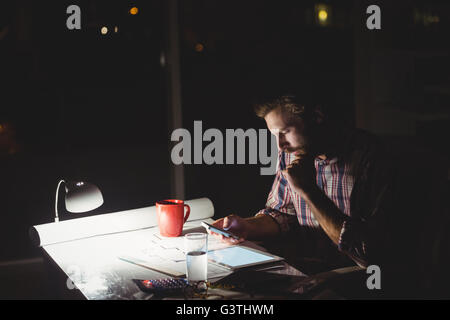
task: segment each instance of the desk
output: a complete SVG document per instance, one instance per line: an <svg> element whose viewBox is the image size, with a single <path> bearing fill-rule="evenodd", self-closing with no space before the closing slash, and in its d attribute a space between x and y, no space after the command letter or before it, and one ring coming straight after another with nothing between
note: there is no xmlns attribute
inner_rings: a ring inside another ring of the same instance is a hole
<svg viewBox="0 0 450 320"><path fill-rule="evenodd" d="M64 286L66 291L74 291L78 288L83 298L91 300L98 299L102 300L115 299L133 300L138 299L152 299L154 295L141 292L132 279L159 279L169 277L162 273L123 261L118 258L118 253L129 251L140 245L140 239L144 239L159 231L155 228L151 228L99 236L84 239L49 245L43 247L44 252L57 268L63 271ZM306 279L306 275L284 262L283 268L271 272L296 276L297 279ZM234 298L239 299L250 298L244 294L218 289L211 290L229 299ZM183 234L205 229L199 227L199 221L185 223ZM243 245L263 250L259 245L246 241ZM303 293L304 287L300 282L298 287L291 292ZM208 279L213 282L220 279Z"/></svg>

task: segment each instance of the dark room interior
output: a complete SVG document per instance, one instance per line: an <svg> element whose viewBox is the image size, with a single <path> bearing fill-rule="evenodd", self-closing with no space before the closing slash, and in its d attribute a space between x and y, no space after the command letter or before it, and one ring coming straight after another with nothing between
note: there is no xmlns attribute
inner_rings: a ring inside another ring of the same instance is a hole
<svg viewBox="0 0 450 320"><path fill-rule="evenodd" d="M233 214L249 218L264 208L275 176L260 174L261 164L193 164L175 165L171 159L171 133L179 127L194 133L194 121L201 121L204 129L266 129L266 123L255 115L252 105L259 96L293 92L308 103L327 105L331 116L340 124L365 130L379 137L392 153L390 161L402 169L398 179L399 234L408 247L403 253L420 254L419 262L412 262L420 271L415 275L428 288L412 298L448 299L450 279L445 270L450 266L450 214L448 207L450 184L450 41L450 2L441 0L402 0L398 1L334 0L308 1L132 0L107 1L102 0L45 1L20 0L0 2L0 249L0 299L63 299L49 285L48 258L30 242L29 230L31 226L54 222L55 189L60 180L93 182L101 191L105 200L101 207L81 215L69 214L60 208L61 221L153 206L160 200L209 198L214 205L214 220ZM372 3L381 7L381 29L370 30L366 24L369 16L366 10ZM74 4L81 8L81 29L69 29L67 8ZM303 259L298 269L311 276L326 271L310 259ZM335 289L348 299L371 298L349 289L342 283ZM395 298L411 298L402 293ZM390 298L381 294L375 298Z"/></svg>

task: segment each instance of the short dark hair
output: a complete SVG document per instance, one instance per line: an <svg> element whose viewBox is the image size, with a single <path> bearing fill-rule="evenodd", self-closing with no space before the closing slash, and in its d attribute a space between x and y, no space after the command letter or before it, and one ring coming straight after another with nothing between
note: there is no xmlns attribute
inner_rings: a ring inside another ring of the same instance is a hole
<svg viewBox="0 0 450 320"><path fill-rule="evenodd" d="M303 118L305 119L310 117L311 115L312 108L305 104L300 102L296 96L288 94L273 98L267 98L259 102L254 103L254 111L258 117L263 118L270 112L275 109L279 108L283 109L293 116Z"/></svg>

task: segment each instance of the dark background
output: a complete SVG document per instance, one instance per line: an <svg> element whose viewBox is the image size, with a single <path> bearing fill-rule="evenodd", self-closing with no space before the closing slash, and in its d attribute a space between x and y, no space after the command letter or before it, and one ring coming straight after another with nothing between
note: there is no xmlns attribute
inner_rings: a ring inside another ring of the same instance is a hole
<svg viewBox="0 0 450 320"><path fill-rule="evenodd" d="M55 189L59 179L86 180L98 185L106 199L104 205L89 214L100 214L152 205L155 201L171 196L170 171L170 134L168 106L167 65L160 62L167 40L167 8L164 1L20 1L0 2L0 261L11 263L39 256L39 252L29 244L28 231L29 226L53 221ZM203 121L203 129L265 128L264 123L253 114L251 103L256 95L273 91L299 92L305 100L330 104L334 115L342 121L378 134L398 149L418 153L440 170L436 179L444 183L448 196L449 160L449 111L450 83L449 44L450 4L445 1L253 1L184 0L179 2L179 21L183 126L193 133L193 120ZM208 197L214 202L217 218L233 212L248 217L263 208L273 177L259 175L260 165L185 165L185 199ZM382 30L366 29L366 7L376 3L382 8ZM80 5L82 15L82 29L70 31L66 27L66 7L71 4ZM322 24L317 17L320 9L328 11L328 20ZM133 5L139 8L138 15L132 15L128 12ZM109 29L105 36L99 31L104 25ZM61 212L62 221L68 216Z"/></svg>

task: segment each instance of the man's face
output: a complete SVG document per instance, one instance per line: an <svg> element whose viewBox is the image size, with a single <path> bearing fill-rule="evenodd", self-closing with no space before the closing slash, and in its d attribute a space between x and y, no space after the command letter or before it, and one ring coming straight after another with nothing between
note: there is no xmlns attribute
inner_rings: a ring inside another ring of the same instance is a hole
<svg viewBox="0 0 450 320"><path fill-rule="evenodd" d="M264 118L268 128L272 134L276 137L278 148L284 152L293 153L300 156L308 154L312 152L311 145L312 140L305 125L305 123L301 118L293 117L286 112L282 108L278 107L267 114Z"/></svg>

